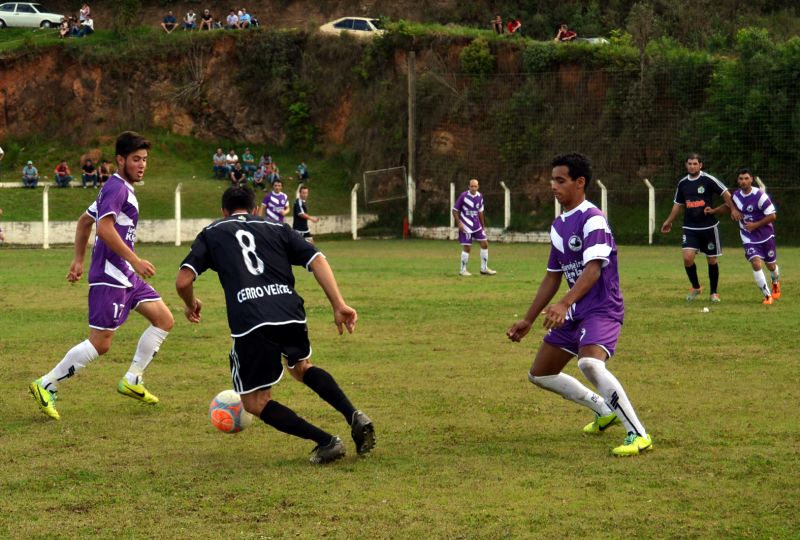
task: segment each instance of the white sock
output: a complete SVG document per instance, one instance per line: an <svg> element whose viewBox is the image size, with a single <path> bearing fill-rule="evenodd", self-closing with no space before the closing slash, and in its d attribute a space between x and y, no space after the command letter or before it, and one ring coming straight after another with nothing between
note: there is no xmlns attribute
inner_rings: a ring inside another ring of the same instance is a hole
<svg viewBox="0 0 800 540"><path fill-rule="evenodd" d="M770 271L771 279L773 284L779 282L779 268L777 264L776 263L775 269Z"/></svg>
<svg viewBox="0 0 800 540"><path fill-rule="evenodd" d="M481 265L481 269L482 271L486 271L488 267L488 252L489 254L488 248L486 249L481 249L480 251Z"/></svg>
<svg viewBox="0 0 800 540"><path fill-rule="evenodd" d="M578 366L587 378L599 391L604 397L608 406L616 413L629 433L633 432L642 436L646 434L646 430L639 420L621 384L611 372L607 370L605 362L598 359L585 357L578 360Z"/></svg>
<svg viewBox="0 0 800 540"><path fill-rule="evenodd" d="M759 289L765 297L769 297L771 295L771 291L767 284L763 271L760 269L758 270L754 270L753 273L755 281Z"/></svg>
<svg viewBox="0 0 800 540"><path fill-rule="evenodd" d="M150 325L143 333L139 340L133 360L128 371L125 375L126 380L131 384L138 384L141 380L143 372L155 356L169 332Z"/></svg>
<svg viewBox="0 0 800 540"><path fill-rule="evenodd" d="M528 376L529 381L542 388L558 394L567 399L591 409L597 414L601 416L607 415L611 412L605 403L603 398L590 390L573 377L564 373L560 373L555 375L539 376L534 376L529 373Z"/></svg>
<svg viewBox="0 0 800 540"><path fill-rule="evenodd" d="M462 251L461 254L461 272L462 272L466 271L469 258L470 254L468 252Z"/></svg>
<svg viewBox="0 0 800 540"><path fill-rule="evenodd" d="M42 377L42 384L46 390L57 391L60 381L71 377L100 355L88 339L75 346L67 352L63 359L48 373Z"/></svg>

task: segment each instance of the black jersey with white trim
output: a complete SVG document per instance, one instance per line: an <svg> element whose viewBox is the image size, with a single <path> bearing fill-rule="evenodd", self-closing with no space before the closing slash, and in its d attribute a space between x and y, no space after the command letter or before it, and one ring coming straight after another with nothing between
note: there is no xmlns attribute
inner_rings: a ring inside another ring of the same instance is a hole
<svg viewBox="0 0 800 540"><path fill-rule="evenodd" d="M307 203L305 203L302 199L298 198L294 203L293 212L293 229L299 232L309 232L308 220L302 217L303 214L308 215Z"/></svg>
<svg viewBox="0 0 800 540"><path fill-rule="evenodd" d="M705 207L713 208L713 194L720 195L727 190L726 186L712 175L703 172L696 178L692 179L687 175L679 181L674 199L674 203L685 206L683 220L683 228L698 230L707 229L717 225L718 221L713 214L705 214Z"/></svg>
<svg viewBox="0 0 800 540"><path fill-rule="evenodd" d="M303 299L294 290L295 281L291 266L303 266L308 269L314 258L322 255L315 247L306 241L286 224L277 224L249 214L238 214L214 222L199 233L192 245L190 252L180 265L190 269L198 276L208 269L216 271L225 293L228 319L232 337L241 337L259 326L306 322Z"/></svg>

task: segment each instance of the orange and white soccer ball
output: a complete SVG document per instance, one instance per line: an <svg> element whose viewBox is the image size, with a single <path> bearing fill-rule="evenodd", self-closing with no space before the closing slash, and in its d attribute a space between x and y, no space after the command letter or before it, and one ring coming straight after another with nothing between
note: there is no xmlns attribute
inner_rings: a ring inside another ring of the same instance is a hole
<svg viewBox="0 0 800 540"><path fill-rule="evenodd" d="M244 409L240 396L233 390L225 390L216 395L209 405L209 418L212 425L219 430L225 433L238 433L252 424L253 416Z"/></svg>

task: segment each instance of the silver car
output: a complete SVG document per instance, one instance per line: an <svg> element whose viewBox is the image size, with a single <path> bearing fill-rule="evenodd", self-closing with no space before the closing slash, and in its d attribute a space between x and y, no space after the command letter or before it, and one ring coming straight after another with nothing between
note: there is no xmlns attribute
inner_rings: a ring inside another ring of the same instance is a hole
<svg viewBox="0 0 800 540"><path fill-rule="evenodd" d="M0 4L0 28L11 27L34 27L49 28L58 26L64 16L60 14L50 13L45 11L40 4L36 3L22 2L7 2Z"/></svg>

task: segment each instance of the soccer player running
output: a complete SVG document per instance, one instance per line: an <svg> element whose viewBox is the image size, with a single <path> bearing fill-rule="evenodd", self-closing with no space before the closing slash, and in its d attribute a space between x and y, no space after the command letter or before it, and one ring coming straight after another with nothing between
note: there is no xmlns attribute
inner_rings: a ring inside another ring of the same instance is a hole
<svg viewBox="0 0 800 540"><path fill-rule="evenodd" d="M481 265L480 274L485 275L495 275L497 272L488 267L488 240L485 232L484 199L479 190L479 183L477 179L470 179L469 184L469 189L461 194L456 201L452 210L459 232L459 242L462 246L460 276L468 276L472 275L467 269L473 240L479 241L481 249L480 253Z"/></svg>
<svg viewBox="0 0 800 540"><path fill-rule="evenodd" d="M584 197L592 176L591 164L583 154L571 153L555 157L552 162L552 190L565 211L554 220L550 230L551 248L546 274L524 318L513 324L507 332L507 337L516 343L524 338L539 315L544 315L544 327L548 330L538 351L528 376L532 383L595 411L595 420L584 427L583 431L588 434L600 433L621 420L627 432L624 443L611 451L618 456L631 456L652 449L652 440L639 420L621 384L606 367L606 361L613 355L623 321L624 305L619 286L616 245L604 214ZM569 375L562 373L563 368L575 356L579 357L578 366L585 376L599 390L600 396ZM562 276L566 277L570 290L557 303L549 304L560 288Z"/></svg>
<svg viewBox="0 0 800 540"><path fill-rule="evenodd" d="M89 338L70 349L59 363L48 373L30 384L30 391L42 411L56 420L61 418L55 406L57 391L61 382L73 376L92 361L110 349L115 331L125 322L131 310L136 310L152 324L142 333L129 369L118 383L117 392L151 405L160 401L143 385L143 373L154 357L174 324L173 316L157 292L140 277L151 278L157 271L152 263L139 257L134 250L139 213L139 207L133 185L142 180L146 168L151 142L131 131L119 134L115 147L117 171L104 185L96 200L78 220L75 239L74 255L66 280L75 283L82 277L86 247L93 225L96 224L96 236L89 272L88 316L90 329Z"/></svg>
<svg viewBox="0 0 800 540"><path fill-rule="evenodd" d="M743 245L745 258L751 263L756 284L764 296L763 305L770 305L781 296L777 260L775 233L773 223L777 218L776 208L767 193L752 186L753 178L751 170L747 168L740 168L737 172L737 182L740 188L735 191L732 197L735 206L742 216L739 221L740 235ZM713 209L707 209L707 213L718 214L726 213L731 210L726 204ZM768 285L762 269L763 260L770 272L772 284L771 289Z"/></svg>
<svg viewBox="0 0 800 540"><path fill-rule="evenodd" d="M265 196L261 204L258 209L258 215L265 217L267 220L278 223L283 223L287 214L289 213L289 207L288 196L282 192L282 180L275 180L272 185L274 190Z"/></svg>
<svg viewBox="0 0 800 540"><path fill-rule="evenodd" d="M691 284L691 288L686 300L691 301L695 300L701 292L701 286L698 278L695 257L698 252L703 252L707 258L710 293L710 301L716 303L720 302L718 291L719 272L718 257L723 254L718 227L719 223L712 213L705 211L713 207L713 194L720 195L729 207L732 203L731 194L719 180L701 170L704 165L698 153L692 153L687 157L686 166L688 174L679 181L674 199L673 208L661 227L661 233L666 234L671 231L672 224L681 210L685 206L683 221L682 252L685 270ZM732 207L732 218L738 221L742 215Z"/></svg>
<svg viewBox="0 0 800 540"><path fill-rule="evenodd" d="M313 216L308 213L307 200L309 192L309 188L305 186L301 186L298 191L298 198L295 202L293 208L293 229L297 232L310 243L314 243L313 238L308 223L310 221L316 223L320 221L319 217Z"/></svg>
<svg viewBox="0 0 800 540"><path fill-rule="evenodd" d="M191 323L200 323L202 303L194 294L193 281L207 269L216 271L225 293L229 326L233 340L230 362L234 390L240 394L245 409L279 431L316 442L310 461L315 464L331 462L345 456L345 449L342 440L299 417L293 410L272 399L272 388L283 376L281 357L285 358L291 376L305 384L342 414L350 426L357 453L366 454L376 443L373 424L367 415L355 408L330 374L310 362L311 350L302 299L294 289L292 265L305 267L312 272L333 307L335 323L341 335L345 329L352 334L357 320L357 312L345 303L326 258L288 226L264 220L251 214L255 206L254 194L248 187L231 187L224 192L222 199L222 218L199 232L177 275L176 288L185 305L185 315Z"/></svg>

